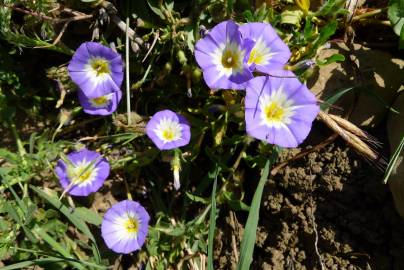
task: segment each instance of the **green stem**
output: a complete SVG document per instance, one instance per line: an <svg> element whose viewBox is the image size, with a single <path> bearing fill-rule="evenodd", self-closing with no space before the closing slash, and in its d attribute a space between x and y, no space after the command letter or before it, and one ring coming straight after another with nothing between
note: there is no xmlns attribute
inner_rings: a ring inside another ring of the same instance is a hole
<svg viewBox="0 0 404 270"><path fill-rule="evenodd" d="M21 157L25 156L26 152L22 142L18 134L16 126L14 122L10 121L9 124L10 128L15 139L18 151Z"/></svg>
<svg viewBox="0 0 404 270"><path fill-rule="evenodd" d="M361 14L354 17L353 16L353 21L355 21L366 18L374 16L379 14L385 11L386 9L387 8L383 8L379 9L373 10L372 11Z"/></svg>

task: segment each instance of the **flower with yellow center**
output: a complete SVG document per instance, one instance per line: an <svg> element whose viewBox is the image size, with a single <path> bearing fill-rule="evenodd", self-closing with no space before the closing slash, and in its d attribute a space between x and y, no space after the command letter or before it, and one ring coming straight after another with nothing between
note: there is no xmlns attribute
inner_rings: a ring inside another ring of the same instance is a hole
<svg viewBox="0 0 404 270"><path fill-rule="evenodd" d="M91 184L92 181L96 178L97 174L98 168L94 166L93 162L87 161L84 158L83 160L73 165L73 168L70 168L69 176L70 176L72 182L77 185L80 186L85 186Z"/></svg>
<svg viewBox="0 0 404 270"><path fill-rule="evenodd" d="M269 127L278 127L282 125L289 124L291 118L294 114L293 104L293 100L288 100L282 89L281 88L276 91L272 92L271 95L264 94L260 99L261 115L261 122Z"/></svg>
<svg viewBox="0 0 404 270"><path fill-rule="evenodd" d="M108 60L107 60L103 58L94 58L90 60L89 63L92 69L96 76L101 76L105 74L110 74L110 66Z"/></svg>
<svg viewBox="0 0 404 270"><path fill-rule="evenodd" d="M139 228L139 224L138 220L134 217L130 216L129 215L124 225L125 229L126 230L128 234L136 234L138 232Z"/></svg>
<svg viewBox="0 0 404 270"><path fill-rule="evenodd" d="M263 76L256 77L248 82L246 89L245 106L245 111L246 131L250 136L281 147L297 147L307 136L311 128L313 120L315 119L319 111L315 96L289 71L279 72L279 77Z"/></svg>
<svg viewBox="0 0 404 270"><path fill-rule="evenodd" d="M95 98L90 98L89 101L94 108L102 108L106 107L109 103L112 97L113 97L113 93L111 94L110 94L102 96Z"/></svg>
<svg viewBox="0 0 404 270"><path fill-rule="evenodd" d="M95 42L85 42L76 50L68 66L68 71L71 78L87 98L95 98L109 94L109 93L119 91L123 80L123 64L121 56L112 49Z"/></svg>
<svg viewBox="0 0 404 270"><path fill-rule="evenodd" d="M276 53L271 53L271 48L265 44L263 38L259 38L254 45L250 53L249 60L248 58L248 63L249 65L253 64L260 65L267 65L271 59L272 57L276 55Z"/></svg>
<svg viewBox="0 0 404 270"><path fill-rule="evenodd" d="M249 40L252 45L247 61L248 65L252 70L271 75L278 70L283 70L291 55L291 53L288 47L278 35L274 28L270 24L266 23L253 22L244 24L239 29L244 39Z"/></svg>
<svg viewBox="0 0 404 270"><path fill-rule="evenodd" d="M244 60L245 52L237 43L233 42L226 43L228 44L223 44L219 47L213 52L212 56L216 65L217 71L220 76L228 76L235 75L239 74L243 72L244 65L243 60Z"/></svg>
<svg viewBox="0 0 404 270"><path fill-rule="evenodd" d="M188 122L185 117L181 115L170 110L163 110L155 113L146 126L146 134L154 143L160 150L168 150L177 148L185 145L189 143L191 134L190 133L190 126Z"/></svg>
<svg viewBox="0 0 404 270"><path fill-rule="evenodd" d="M179 140L181 137L182 128L180 124L172 119L163 117L160 121L159 123L154 130L158 137L165 143L171 142L177 140Z"/></svg>
<svg viewBox="0 0 404 270"><path fill-rule="evenodd" d="M102 186L104 182L109 176L110 168L108 161L95 151L91 151L83 147L81 150L74 152L62 157L55 168L55 173L58 177L61 184L64 189L62 196L63 197L65 193L76 196L86 196L93 192L97 191Z"/></svg>
<svg viewBox="0 0 404 270"><path fill-rule="evenodd" d="M101 226L101 234L107 246L115 252L120 253L127 254L140 249L145 242L148 230L148 226L150 218L145 208L137 202L130 200L125 200L114 204L105 214Z"/></svg>
<svg viewBox="0 0 404 270"><path fill-rule="evenodd" d="M212 89L236 89L240 90L245 88L244 84L253 77L248 65L246 62L247 52L250 48L251 43L246 44L245 40L242 37L237 24L230 20L216 25L205 37L198 41L195 47L195 57L198 64L203 71L203 77L207 85Z"/></svg>
<svg viewBox="0 0 404 270"><path fill-rule="evenodd" d="M85 112L92 115L111 115L117 108L122 96L122 93L119 89L118 91L114 91L105 95L99 96L97 97L89 98L81 91L78 92L79 101Z"/></svg>

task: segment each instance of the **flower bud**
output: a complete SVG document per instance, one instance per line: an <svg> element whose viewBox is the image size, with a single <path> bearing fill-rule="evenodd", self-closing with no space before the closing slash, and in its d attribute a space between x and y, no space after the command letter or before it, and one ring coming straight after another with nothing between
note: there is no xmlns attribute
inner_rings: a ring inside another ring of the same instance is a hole
<svg viewBox="0 0 404 270"><path fill-rule="evenodd" d="M61 110L59 114L59 124L62 126L68 125L72 119L72 112L64 109L61 109Z"/></svg>
<svg viewBox="0 0 404 270"><path fill-rule="evenodd" d="M179 50L177 53L177 58L181 65L186 65L187 63L187 59L184 51L183 50Z"/></svg>

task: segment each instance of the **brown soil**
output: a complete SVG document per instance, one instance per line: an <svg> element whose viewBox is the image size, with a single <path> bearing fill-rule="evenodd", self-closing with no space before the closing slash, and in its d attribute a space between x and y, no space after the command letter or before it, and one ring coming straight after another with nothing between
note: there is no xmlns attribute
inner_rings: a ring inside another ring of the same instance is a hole
<svg viewBox="0 0 404 270"><path fill-rule="evenodd" d="M327 147L316 153L312 153L300 160L290 163L268 182L263 197L253 263L251 269L321 269L318 255L315 250L316 240L315 225L318 236L318 252L321 256L324 269L391 269L398 270L404 269L404 221L397 215L388 186L383 184L381 173L374 168L375 166L366 162L341 143L337 143ZM230 235L236 235L240 228L231 221L230 212L222 211L216 244L216 269L234 269L235 263L234 247ZM245 224L244 214L237 213L240 224ZM238 250L241 236L233 236ZM292 153L284 152L281 159L286 159Z"/></svg>

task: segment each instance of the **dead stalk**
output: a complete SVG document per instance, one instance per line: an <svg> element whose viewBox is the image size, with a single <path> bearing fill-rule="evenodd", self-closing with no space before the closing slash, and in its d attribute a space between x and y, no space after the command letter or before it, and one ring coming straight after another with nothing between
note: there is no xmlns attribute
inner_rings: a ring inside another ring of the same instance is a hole
<svg viewBox="0 0 404 270"><path fill-rule="evenodd" d="M377 160L377 154L365 143L356 135L350 131L349 131L342 127L328 114L320 110L319 117L325 124L339 135L351 146L360 154L373 161Z"/></svg>

